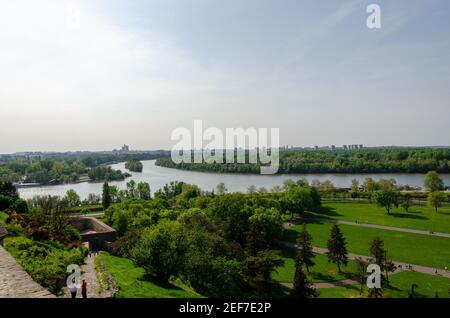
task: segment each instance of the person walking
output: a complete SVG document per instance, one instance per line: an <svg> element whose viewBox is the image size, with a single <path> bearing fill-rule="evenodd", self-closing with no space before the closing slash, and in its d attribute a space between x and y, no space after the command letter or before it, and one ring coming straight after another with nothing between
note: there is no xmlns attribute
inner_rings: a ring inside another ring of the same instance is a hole
<svg viewBox="0 0 450 318"><path fill-rule="evenodd" d="M82 296L83 298L87 298L87 282L84 280L83 279L82 284L81 290Z"/></svg>
<svg viewBox="0 0 450 318"><path fill-rule="evenodd" d="M77 295L77 288L75 284L72 284L70 288L69 288L71 296L71 299L75 299Z"/></svg>

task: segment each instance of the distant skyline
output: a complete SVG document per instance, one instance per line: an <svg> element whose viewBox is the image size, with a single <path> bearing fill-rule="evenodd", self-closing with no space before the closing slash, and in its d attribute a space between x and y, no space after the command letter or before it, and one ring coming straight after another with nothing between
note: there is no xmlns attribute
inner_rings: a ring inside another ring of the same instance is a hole
<svg viewBox="0 0 450 318"><path fill-rule="evenodd" d="M178 127L193 128L193 121L201 118L207 127L273 127L280 128L280 144L299 146L361 144L368 146L445 146L450 145L450 10L450 2L446 0L344 0L317 1L283 0L156 0L152 1L96 0L70 0L12 1L0 0L0 154L29 151L92 151L111 150L125 144L140 150L169 149L176 143L170 140L171 131ZM380 4L382 27L378 31L366 28L366 6L371 3Z"/></svg>

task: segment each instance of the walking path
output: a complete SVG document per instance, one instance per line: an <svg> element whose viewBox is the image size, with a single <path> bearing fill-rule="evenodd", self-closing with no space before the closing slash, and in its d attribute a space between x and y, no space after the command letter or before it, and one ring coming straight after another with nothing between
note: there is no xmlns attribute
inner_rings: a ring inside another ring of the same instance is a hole
<svg viewBox="0 0 450 318"><path fill-rule="evenodd" d="M33 280L9 253L0 245L0 298L55 298L55 296L48 290L41 286Z"/></svg>
<svg viewBox="0 0 450 318"><path fill-rule="evenodd" d="M357 226L362 227L373 228L387 230L402 232L427 235L443 237L450 238L450 233L444 233L413 229L397 227L378 225L374 224L360 223L355 222L347 221L332 219L316 217L307 217L306 220L310 220L324 222L342 224Z"/></svg>
<svg viewBox="0 0 450 318"><path fill-rule="evenodd" d="M98 276L95 266L95 259L100 256L93 254L85 258L85 264L81 266L81 280L86 280L87 284L87 298L108 298L113 297L114 291L110 290L106 290L103 288ZM67 298L71 298L70 292L67 287L63 288L64 295L63 297ZM79 289L77 294L77 298L82 298L81 289Z"/></svg>
<svg viewBox="0 0 450 318"><path fill-rule="evenodd" d="M345 286L358 284L361 283L356 280L352 279L346 279L342 280L331 281L327 282L317 283L311 284L317 289L340 287ZM293 287L293 283L282 282L281 285L288 288L292 289Z"/></svg>
<svg viewBox="0 0 450 318"><path fill-rule="evenodd" d="M407 263L395 261L392 261L397 268L394 273L402 270L406 270L408 267L408 265L412 266L412 271L418 272L431 275L441 276L445 277L450 278L450 271L442 269L438 269ZM348 253L348 258L352 260L359 258L364 259L362 260L368 261L371 257L363 255L351 253ZM313 252L319 254L326 254L329 249L317 247L313 247ZM292 248L297 248L297 245L294 243L282 241L279 241L279 243L287 247Z"/></svg>

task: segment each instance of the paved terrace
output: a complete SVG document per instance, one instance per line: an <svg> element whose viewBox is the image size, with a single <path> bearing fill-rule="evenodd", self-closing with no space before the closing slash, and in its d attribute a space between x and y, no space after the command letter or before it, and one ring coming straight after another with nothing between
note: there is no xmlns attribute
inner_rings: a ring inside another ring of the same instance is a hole
<svg viewBox="0 0 450 318"><path fill-rule="evenodd" d="M34 281L32 279L6 250L0 245L0 298L55 298L55 296Z"/></svg>

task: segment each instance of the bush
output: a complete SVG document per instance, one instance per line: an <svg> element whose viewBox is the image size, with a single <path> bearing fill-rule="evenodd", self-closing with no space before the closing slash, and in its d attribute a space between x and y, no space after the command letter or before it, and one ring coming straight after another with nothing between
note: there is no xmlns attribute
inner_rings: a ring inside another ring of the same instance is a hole
<svg viewBox="0 0 450 318"><path fill-rule="evenodd" d="M22 227L16 220L5 225L5 229L7 230L9 235L15 236L22 235L24 231Z"/></svg>
<svg viewBox="0 0 450 318"><path fill-rule="evenodd" d="M0 193L0 210L6 210L10 208L14 202L14 199L8 196L2 195Z"/></svg>
<svg viewBox="0 0 450 318"><path fill-rule="evenodd" d="M53 241L41 242L36 242L24 237L14 237L5 239L5 247L16 259L24 269L35 281L43 286L48 288L55 292L59 291L65 282L67 266L71 264L82 264L86 254L84 249L80 248L74 248L70 249L66 248L61 244Z"/></svg>
<svg viewBox="0 0 450 318"><path fill-rule="evenodd" d="M18 212L16 213L23 214L28 213L28 207L27 202L21 199L16 199L12 205L11 207L13 211Z"/></svg>

